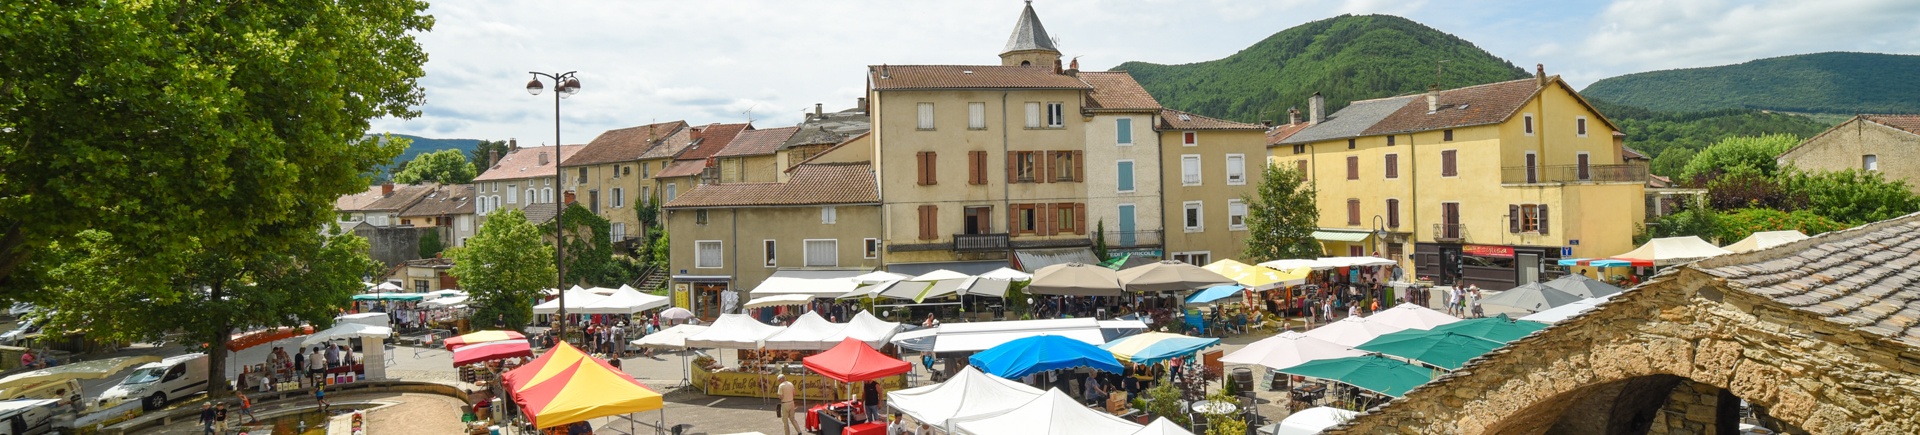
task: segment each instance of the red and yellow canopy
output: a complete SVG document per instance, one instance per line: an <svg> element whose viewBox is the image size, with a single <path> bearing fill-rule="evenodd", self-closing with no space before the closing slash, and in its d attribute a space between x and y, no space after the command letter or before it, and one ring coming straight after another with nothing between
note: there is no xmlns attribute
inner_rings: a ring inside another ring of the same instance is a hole
<svg viewBox="0 0 1920 435"><path fill-rule="evenodd" d="M460 336L448 338L443 342L447 349L451 351L460 346L490 342L512 340L523 340L527 337L518 332L495 330L487 330L470 333Z"/></svg>
<svg viewBox="0 0 1920 435"><path fill-rule="evenodd" d="M549 428L600 417L661 409L663 397L604 361L587 355L563 341L553 349L528 364L503 374L514 398L538 428Z"/></svg>

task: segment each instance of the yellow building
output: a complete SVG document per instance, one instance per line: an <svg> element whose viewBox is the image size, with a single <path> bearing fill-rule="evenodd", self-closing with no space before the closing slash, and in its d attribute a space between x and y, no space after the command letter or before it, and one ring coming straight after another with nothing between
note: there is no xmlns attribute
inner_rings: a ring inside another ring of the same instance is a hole
<svg viewBox="0 0 1920 435"><path fill-rule="evenodd" d="M692 141L676 153L664 169L651 175L651 190L665 192L668 186L672 186L676 194L683 193L709 181L702 178L711 168L714 183L718 181L719 160L712 157L725 150L740 133L754 129L750 124L715 124L692 127L689 137Z"/></svg>
<svg viewBox="0 0 1920 435"><path fill-rule="evenodd" d="M1563 257L1606 257L1630 251L1635 230L1643 223L1646 166L1626 163L1622 143L1615 139L1616 128L1561 79L1543 74L1533 78L1383 99L1358 101L1330 116L1324 115L1322 99L1311 100L1309 124L1270 146L1270 162L1303 169L1318 190L1319 230L1315 235L1331 255L1379 255L1397 260L1416 274L1446 283L1472 284L1498 290L1538 280L1543 266Z"/></svg>
<svg viewBox="0 0 1920 435"><path fill-rule="evenodd" d="M641 237L636 205L655 197L650 175L660 171L691 142L691 128L682 120L612 130L602 133L578 152L564 160L561 166L568 191L575 195L573 200L606 219L617 228L632 229L616 242Z"/></svg>
<svg viewBox="0 0 1920 435"><path fill-rule="evenodd" d="M1161 112L1156 127L1159 137L1162 170L1160 175L1167 228L1165 238L1166 258L1203 266L1219 259L1239 258L1245 246L1244 240L1248 235L1245 218L1249 211L1243 197L1254 194L1263 176L1262 165L1266 151L1266 128L1260 125L1214 119L1166 108Z"/></svg>
<svg viewBox="0 0 1920 435"><path fill-rule="evenodd" d="M717 165L718 181L722 183L737 183L748 182L755 183L780 181L779 173L784 169L777 164L777 151L800 127L796 126L768 129L753 130L741 132L729 146L714 155Z"/></svg>

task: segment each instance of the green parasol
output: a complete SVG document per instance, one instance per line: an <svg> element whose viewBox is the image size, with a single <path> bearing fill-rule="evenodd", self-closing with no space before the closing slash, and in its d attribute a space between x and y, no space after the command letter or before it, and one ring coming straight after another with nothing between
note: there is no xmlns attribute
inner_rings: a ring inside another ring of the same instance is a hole
<svg viewBox="0 0 1920 435"><path fill-rule="evenodd" d="M1404 334L1398 333L1380 336L1355 348L1359 350L1383 353L1422 362L1450 370L1456 370L1467 361L1503 346L1503 343L1451 332L1418 331L1422 334Z"/></svg>
<svg viewBox="0 0 1920 435"><path fill-rule="evenodd" d="M1131 253L1125 253L1120 256L1113 257L1102 263L1099 265L1115 270L1119 270L1123 264L1124 264L1131 258Z"/></svg>
<svg viewBox="0 0 1920 435"><path fill-rule="evenodd" d="M1287 374L1333 380L1378 393L1397 397L1431 380L1433 371L1400 361L1377 355L1317 360L1278 370Z"/></svg>
<svg viewBox="0 0 1920 435"><path fill-rule="evenodd" d="M1452 332L1488 340L1496 341L1505 343L1520 339L1548 326L1546 323L1524 320L1510 319L1505 313L1492 317L1464 320L1432 328L1432 332Z"/></svg>

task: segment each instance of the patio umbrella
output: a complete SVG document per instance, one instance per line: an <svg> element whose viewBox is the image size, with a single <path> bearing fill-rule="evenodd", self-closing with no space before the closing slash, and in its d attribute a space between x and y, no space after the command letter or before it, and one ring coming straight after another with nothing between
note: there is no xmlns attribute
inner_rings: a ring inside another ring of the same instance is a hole
<svg viewBox="0 0 1920 435"><path fill-rule="evenodd" d="M1228 285L1219 285L1207 288L1194 293L1186 298L1186 304L1204 304L1213 302L1218 300L1236 296L1246 291L1246 287L1236 284L1230 284Z"/></svg>
<svg viewBox="0 0 1920 435"><path fill-rule="evenodd" d="M454 367L501 359L532 356L531 348L529 342L523 338L515 340L493 341L482 343L464 345L452 348Z"/></svg>
<svg viewBox="0 0 1920 435"><path fill-rule="evenodd" d="M1500 314L1492 317L1465 320L1458 322L1433 328L1432 332L1449 332L1462 334L1499 342L1509 342L1522 338L1548 326L1546 323L1526 320L1510 319L1506 314Z"/></svg>
<svg viewBox="0 0 1920 435"><path fill-rule="evenodd" d="M1081 296L1123 296L1124 292L1115 271L1102 267L1080 263L1063 263L1044 267L1036 271L1026 290L1028 294Z"/></svg>
<svg viewBox="0 0 1920 435"><path fill-rule="evenodd" d="M693 318L694 314L686 308L677 307L673 307L662 311L659 315L659 318L671 320L685 320Z"/></svg>
<svg viewBox="0 0 1920 435"><path fill-rule="evenodd" d="M585 355L565 342L561 342L551 351L532 362L509 372L505 376L515 400L538 429L550 428L601 417L662 409L663 397L602 360Z"/></svg>
<svg viewBox="0 0 1920 435"><path fill-rule="evenodd" d="M1112 373L1120 373L1124 370L1112 352L1078 340L1061 336L1041 335L1013 340L977 353L969 358L969 363L984 372L1009 379L1016 379L1034 373L1054 370L1087 367Z"/></svg>
<svg viewBox="0 0 1920 435"><path fill-rule="evenodd" d="M1032 279L1032 274L1009 268L1002 267L980 275L981 278L998 279L1023 282Z"/></svg>
<svg viewBox="0 0 1920 435"><path fill-rule="evenodd" d="M1407 329L1379 322L1373 322L1363 317L1353 316L1304 332L1308 336L1346 346L1357 346L1381 335Z"/></svg>
<svg viewBox="0 0 1920 435"><path fill-rule="evenodd" d="M1233 280L1246 287L1257 290L1266 290L1283 286L1301 284L1312 269L1296 269L1292 271L1283 271L1269 268L1262 266L1250 265L1229 259L1224 259L1201 267L1219 274Z"/></svg>
<svg viewBox="0 0 1920 435"><path fill-rule="evenodd" d="M1356 347L1356 349L1396 356L1422 362L1449 370L1457 370L1469 360L1485 354L1506 344L1457 333L1445 332L1419 331L1395 336L1383 336Z"/></svg>
<svg viewBox="0 0 1920 435"><path fill-rule="evenodd" d="M1164 360L1193 354L1203 349L1219 344L1220 338L1202 338L1159 332L1149 332L1130 336L1098 346L1107 350L1120 360L1134 364L1153 364Z"/></svg>
<svg viewBox="0 0 1920 435"><path fill-rule="evenodd" d="M448 350L452 350L457 347L467 345L498 341L513 340L523 340L527 337L518 332L497 330L486 330L471 333L455 337L448 338L442 342Z"/></svg>
<svg viewBox="0 0 1920 435"><path fill-rule="evenodd" d="M1146 292L1173 291L1186 291L1218 285L1235 284L1235 281L1212 271L1180 261L1166 260L1118 271L1116 276L1127 291Z"/></svg>
<svg viewBox="0 0 1920 435"><path fill-rule="evenodd" d="M1621 293L1622 288L1583 275L1571 274L1543 283L1545 287L1556 289L1583 298L1591 298Z"/></svg>
<svg viewBox="0 0 1920 435"><path fill-rule="evenodd" d="M1227 363L1259 365L1274 369L1283 369L1316 360L1361 356L1368 354L1350 347L1311 337L1299 332L1287 331L1272 337L1254 342L1238 350L1223 356L1220 361Z"/></svg>
<svg viewBox="0 0 1920 435"><path fill-rule="evenodd" d="M1433 371L1401 361L1377 355L1318 360L1278 370L1280 373L1332 380L1382 394L1397 397L1431 380Z"/></svg>
<svg viewBox="0 0 1920 435"><path fill-rule="evenodd" d="M1575 302L1584 298L1559 290L1546 287L1538 283L1529 283L1480 300L1483 304L1500 305L1535 312Z"/></svg>
<svg viewBox="0 0 1920 435"><path fill-rule="evenodd" d="M1431 329L1435 327L1460 321L1460 319L1416 304L1409 303L1398 305L1366 317L1369 320L1403 328L1422 330Z"/></svg>

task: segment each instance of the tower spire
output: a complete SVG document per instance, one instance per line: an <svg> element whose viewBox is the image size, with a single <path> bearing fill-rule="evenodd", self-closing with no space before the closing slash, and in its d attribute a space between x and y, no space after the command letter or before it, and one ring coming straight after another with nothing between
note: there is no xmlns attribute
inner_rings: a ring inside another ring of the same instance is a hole
<svg viewBox="0 0 1920 435"><path fill-rule="evenodd" d="M1000 56L1003 60L1003 65L1011 66L1022 65L1037 65L1042 66L1053 65L1060 60L1061 54L1034 11L1030 0L1028 0L1023 11L1017 21L1014 30Z"/></svg>

